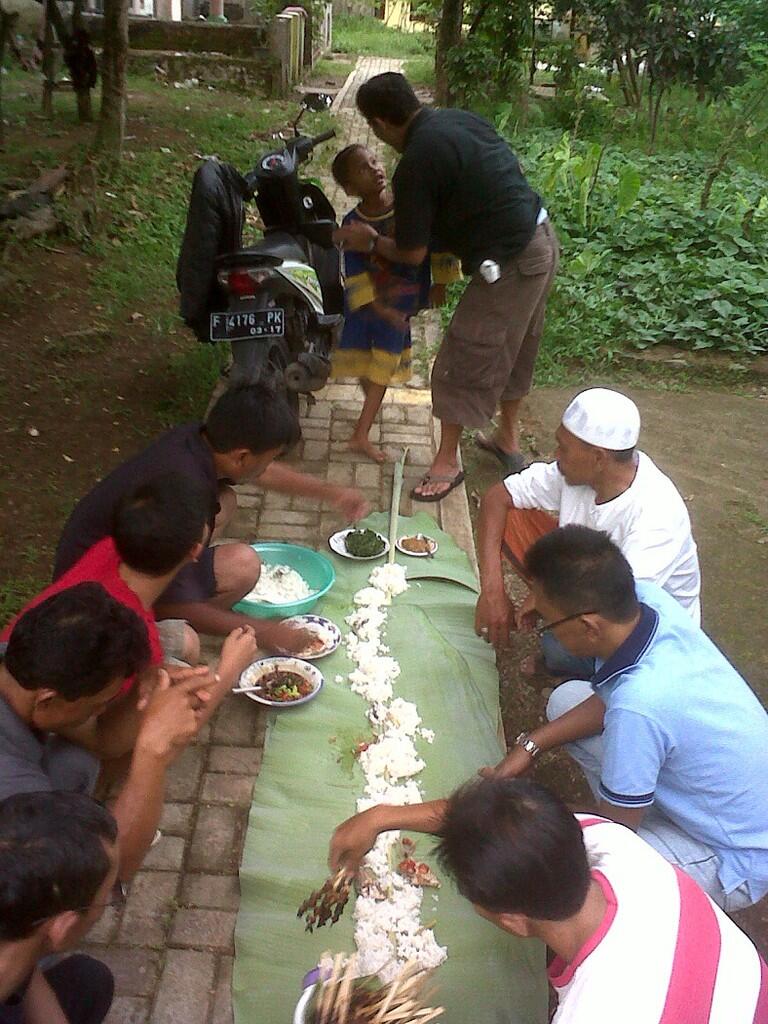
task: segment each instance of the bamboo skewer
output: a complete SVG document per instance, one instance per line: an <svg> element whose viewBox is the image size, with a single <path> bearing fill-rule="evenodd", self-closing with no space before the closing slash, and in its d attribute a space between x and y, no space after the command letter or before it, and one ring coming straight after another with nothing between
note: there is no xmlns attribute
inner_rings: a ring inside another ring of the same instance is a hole
<svg viewBox="0 0 768 1024"><path fill-rule="evenodd" d="M403 484L404 468L409 449L407 445L403 450L399 459L394 467L389 526L389 544L388 561L390 565L395 561L397 533L400 503Z"/></svg>
<svg viewBox="0 0 768 1024"><path fill-rule="evenodd" d="M444 1008L424 1005L433 997L434 992L426 987L430 974L413 961L406 964L392 981L382 985L375 976L357 978L357 958L353 956L344 964L342 954L334 956L332 973L329 978L318 983L313 1010L309 1019L316 1024L428 1024L444 1012Z"/></svg>

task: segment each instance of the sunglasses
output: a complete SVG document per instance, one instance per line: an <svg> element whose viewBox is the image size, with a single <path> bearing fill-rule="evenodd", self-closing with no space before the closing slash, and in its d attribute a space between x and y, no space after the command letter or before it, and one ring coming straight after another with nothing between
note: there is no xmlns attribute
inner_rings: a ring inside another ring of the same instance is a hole
<svg viewBox="0 0 768 1024"><path fill-rule="evenodd" d="M543 623L535 627L533 631L537 636L542 636L545 632L553 630L559 626L566 623L577 619L585 615L599 614L598 610L590 610L588 611L583 611L569 615L550 623Z"/></svg>

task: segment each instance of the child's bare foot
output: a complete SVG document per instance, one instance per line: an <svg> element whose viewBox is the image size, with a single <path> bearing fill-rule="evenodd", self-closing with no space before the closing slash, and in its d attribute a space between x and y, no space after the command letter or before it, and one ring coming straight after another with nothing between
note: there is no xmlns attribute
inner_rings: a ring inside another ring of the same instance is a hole
<svg viewBox="0 0 768 1024"><path fill-rule="evenodd" d="M348 448L352 451L361 452L375 462L380 463L387 461L387 456L385 452L371 443L367 436L362 437L353 434L348 443Z"/></svg>

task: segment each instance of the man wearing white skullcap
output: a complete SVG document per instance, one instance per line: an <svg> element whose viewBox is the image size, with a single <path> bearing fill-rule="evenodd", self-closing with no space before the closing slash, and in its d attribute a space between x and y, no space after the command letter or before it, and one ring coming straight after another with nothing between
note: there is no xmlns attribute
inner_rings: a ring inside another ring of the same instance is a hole
<svg viewBox="0 0 768 1024"><path fill-rule="evenodd" d="M506 645L511 628L530 628L533 622L532 605L527 598L516 612L503 586L502 558L506 558L522 576L525 553L537 538L555 527L573 523L604 531L628 559L636 579L657 583L687 609L696 624L700 623L700 576L696 544L693 539L687 508L677 489L646 454L636 450L640 429L639 408L626 396L606 388L593 388L579 393L567 407L555 435L557 446L554 463L535 463L491 488L482 499L478 531L481 590L476 612L476 631L497 647ZM577 664L557 643L552 634L544 634L543 649L546 668L555 675L591 672L589 664ZM535 668L528 662L528 673Z"/></svg>

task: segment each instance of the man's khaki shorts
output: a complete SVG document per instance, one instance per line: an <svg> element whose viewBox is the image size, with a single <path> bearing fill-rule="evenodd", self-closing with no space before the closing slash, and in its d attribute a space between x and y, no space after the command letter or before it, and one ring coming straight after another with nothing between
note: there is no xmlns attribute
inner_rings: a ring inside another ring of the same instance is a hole
<svg viewBox="0 0 768 1024"><path fill-rule="evenodd" d="M454 313L433 366L431 383L434 415L442 421L469 427L481 427L495 414L499 401L520 399L529 392L543 327L546 302L559 261L559 246L551 223L547 220L538 226L532 239L524 250L505 264L498 282L488 285L477 273L473 276Z"/></svg>

